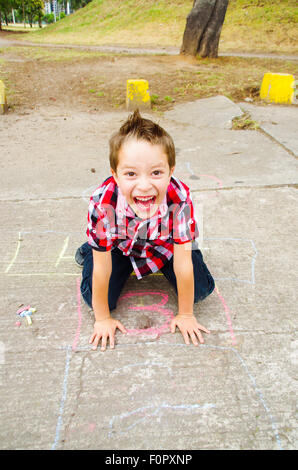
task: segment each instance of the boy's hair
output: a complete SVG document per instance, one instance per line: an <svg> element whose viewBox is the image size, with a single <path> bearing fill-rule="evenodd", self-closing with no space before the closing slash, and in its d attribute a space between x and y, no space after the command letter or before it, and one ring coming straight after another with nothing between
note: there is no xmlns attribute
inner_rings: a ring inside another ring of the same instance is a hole
<svg viewBox="0 0 298 470"><path fill-rule="evenodd" d="M110 146L110 156L109 154L111 168L116 172L117 171L119 151L122 145L130 138L147 141L153 145L161 145L163 148L168 158L168 163L171 170L175 165L175 148L173 140L169 134L160 126L149 119L142 118L138 109L133 112L133 114L129 116L127 120L116 133L112 135L109 142Z"/></svg>

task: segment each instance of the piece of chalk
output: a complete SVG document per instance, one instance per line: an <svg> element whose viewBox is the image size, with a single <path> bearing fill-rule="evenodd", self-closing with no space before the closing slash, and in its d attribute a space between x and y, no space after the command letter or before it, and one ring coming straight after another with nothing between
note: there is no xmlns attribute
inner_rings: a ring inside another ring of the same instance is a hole
<svg viewBox="0 0 298 470"><path fill-rule="evenodd" d="M21 326L21 322L19 321L18 320L15 324L15 326L20 327Z"/></svg>
<svg viewBox="0 0 298 470"><path fill-rule="evenodd" d="M29 304L28 306L20 308L16 313L18 315L22 313L24 311L26 311L30 309L31 307Z"/></svg>
<svg viewBox="0 0 298 470"><path fill-rule="evenodd" d="M31 325L32 323L31 317L28 315L26 315L26 318L28 325Z"/></svg>
<svg viewBox="0 0 298 470"><path fill-rule="evenodd" d="M25 317L33 314L31 312L30 310L25 310L27 311L24 311L19 314L21 317Z"/></svg>

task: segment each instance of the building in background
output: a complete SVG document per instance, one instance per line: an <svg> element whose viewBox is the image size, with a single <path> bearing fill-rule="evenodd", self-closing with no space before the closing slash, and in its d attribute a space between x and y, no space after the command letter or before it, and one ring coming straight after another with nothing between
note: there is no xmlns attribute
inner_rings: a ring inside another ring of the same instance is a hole
<svg viewBox="0 0 298 470"><path fill-rule="evenodd" d="M60 12L64 12L67 16L68 15L73 12L70 2L65 0L65 2L61 2L61 3L56 0L53 0L49 1L45 1L44 5L44 9L46 14L50 13L54 13L55 17L59 16Z"/></svg>

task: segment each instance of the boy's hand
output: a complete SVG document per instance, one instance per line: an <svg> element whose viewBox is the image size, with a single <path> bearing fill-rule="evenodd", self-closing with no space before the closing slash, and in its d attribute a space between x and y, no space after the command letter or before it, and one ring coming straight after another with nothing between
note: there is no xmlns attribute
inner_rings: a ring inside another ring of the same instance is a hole
<svg viewBox="0 0 298 470"><path fill-rule="evenodd" d="M178 314L172 321L170 327L172 333L175 333L176 326L179 328L186 344L190 344L189 336L196 347L198 344L197 337L202 345L204 343L204 339L200 331L201 330L208 334L211 332L203 326L198 323L194 315L186 315Z"/></svg>
<svg viewBox="0 0 298 470"><path fill-rule="evenodd" d="M121 322L110 317L106 319L98 321L95 320L93 333L89 340L89 344L93 344L92 350L96 350L100 339L102 339L101 346L101 351L106 351L107 341L109 337L110 344L110 348L113 349L115 342L114 344L115 331L118 327L123 333L127 332L125 328Z"/></svg>

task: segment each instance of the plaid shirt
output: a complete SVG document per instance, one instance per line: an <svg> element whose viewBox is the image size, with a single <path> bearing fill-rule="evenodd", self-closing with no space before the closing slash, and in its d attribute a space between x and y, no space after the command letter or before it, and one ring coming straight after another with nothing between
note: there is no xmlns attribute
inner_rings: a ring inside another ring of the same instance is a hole
<svg viewBox="0 0 298 470"><path fill-rule="evenodd" d="M194 210L189 188L177 178L171 177L163 203L159 207L155 215L148 219L140 219L126 201L113 177L108 177L93 193L90 199L87 232L88 242L93 249L100 251L108 251L116 247L122 251L124 255L129 256L137 278L140 279L144 276L158 271L173 257L173 243L182 244L194 240L198 237L198 229L194 214Z"/></svg>

